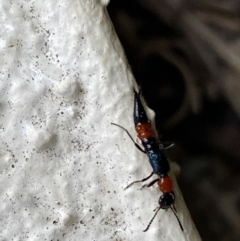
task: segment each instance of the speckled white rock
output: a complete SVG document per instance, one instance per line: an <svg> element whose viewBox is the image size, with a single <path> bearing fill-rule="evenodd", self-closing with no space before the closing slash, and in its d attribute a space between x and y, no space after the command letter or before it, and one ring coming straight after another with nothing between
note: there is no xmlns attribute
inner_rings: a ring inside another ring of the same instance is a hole
<svg viewBox="0 0 240 241"><path fill-rule="evenodd" d="M40 1L30 0L9 1L3 0L0 4L1 37L0 78L0 194L1 201L0 212L0 240L83 240L88 241L157 240L183 240L196 241L200 238L191 220L177 186L175 185L177 212L185 229L182 234L173 213L161 211L147 233L142 232L153 215L152 211L157 205L160 194L156 186L141 191L139 184L126 191L122 190L128 183L149 174L151 169L146 157L136 149L124 132L109 123L115 122L127 127L133 136L135 136L132 117L133 105L132 88L134 81L123 52L106 12L107 1L87 0L44 0Z"/></svg>

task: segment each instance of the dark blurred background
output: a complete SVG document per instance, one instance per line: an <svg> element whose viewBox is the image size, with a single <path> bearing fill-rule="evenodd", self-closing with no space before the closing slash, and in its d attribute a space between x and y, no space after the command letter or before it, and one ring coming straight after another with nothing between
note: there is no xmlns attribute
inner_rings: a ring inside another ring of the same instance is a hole
<svg viewBox="0 0 240 241"><path fill-rule="evenodd" d="M168 156L180 165L181 171L179 178L179 184L188 207L203 241L240 241L240 235L240 78L240 0L215 0L211 1L193 0L111 0L108 7L108 11L120 40L124 48L133 72L138 83L142 88L142 93L149 106L156 112L156 124L161 140L174 142L175 146L168 151Z"/></svg>

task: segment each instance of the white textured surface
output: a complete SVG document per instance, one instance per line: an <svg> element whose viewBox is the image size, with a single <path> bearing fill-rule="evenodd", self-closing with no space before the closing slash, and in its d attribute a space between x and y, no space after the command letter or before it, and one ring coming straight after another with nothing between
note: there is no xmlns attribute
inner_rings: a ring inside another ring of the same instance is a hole
<svg viewBox="0 0 240 241"><path fill-rule="evenodd" d="M194 241L200 239L192 223L177 187L175 188L177 201L176 202L179 216L185 229L182 234L173 213L161 211L147 233L142 232L153 215L152 210L157 206L160 193L156 186L143 190L137 185L124 192L123 188L130 182L149 174L151 169L146 156L137 150L123 131L109 124L115 122L127 127L135 137L132 117L133 105L132 86L134 82L130 70L127 66L123 52L107 16L105 7L107 1L68 0L14 1L3 0L0 4L1 39L0 44L1 53L0 62L0 194L0 240L105 240L121 241L126 240L185 240Z"/></svg>

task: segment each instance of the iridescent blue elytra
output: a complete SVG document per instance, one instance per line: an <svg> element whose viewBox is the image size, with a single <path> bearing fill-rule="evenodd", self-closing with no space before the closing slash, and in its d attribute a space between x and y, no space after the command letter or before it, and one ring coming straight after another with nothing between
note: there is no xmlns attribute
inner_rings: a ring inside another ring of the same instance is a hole
<svg viewBox="0 0 240 241"><path fill-rule="evenodd" d="M170 170L169 163L165 155L164 150L159 148L156 138L150 138L142 140L142 144L149 159L149 161L153 169L154 173L160 176L162 176L166 175L169 171Z"/></svg>

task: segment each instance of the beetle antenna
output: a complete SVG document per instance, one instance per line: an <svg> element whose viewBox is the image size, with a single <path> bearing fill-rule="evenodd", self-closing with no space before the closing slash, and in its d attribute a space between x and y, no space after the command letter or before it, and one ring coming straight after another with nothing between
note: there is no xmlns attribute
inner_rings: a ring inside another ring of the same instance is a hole
<svg viewBox="0 0 240 241"><path fill-rule="evenodd" d="M174 206L170 206L170 207L176 218L182 231L184 232L183 226L182 225L177 215L177 212L175 207Z"/></svg>
<svg viewBox="0 0 240 241"><path fill-rule="evenodd" d="M149 223L145 230L142 231L145 232L148 230L152 223L158 212L161 208L161 207L160 205L157 209L157 210L152 218Z"/></svg>

